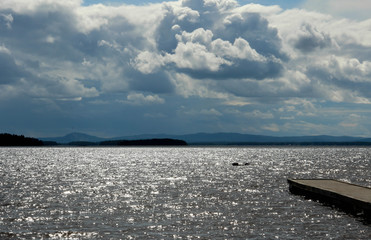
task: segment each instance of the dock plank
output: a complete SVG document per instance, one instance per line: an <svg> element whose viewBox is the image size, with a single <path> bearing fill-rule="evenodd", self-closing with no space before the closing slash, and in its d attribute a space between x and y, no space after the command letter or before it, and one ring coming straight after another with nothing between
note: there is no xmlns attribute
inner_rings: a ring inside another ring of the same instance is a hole
<svg viewBox="0 0 371 240"><path fill-rule="evenodd" d="M358 215L361 214L367 219L371 218L371 188L366 187L348 183L332 179L288 179L289 186L290 192L296 194L303 195L310 198L319 200L326 203L332 204L344 210Z"/></svg>

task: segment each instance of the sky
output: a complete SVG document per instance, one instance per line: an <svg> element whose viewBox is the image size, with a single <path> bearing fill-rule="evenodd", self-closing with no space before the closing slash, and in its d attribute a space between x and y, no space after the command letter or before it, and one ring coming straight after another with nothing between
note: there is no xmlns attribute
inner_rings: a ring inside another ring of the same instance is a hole
<svg viewBox="0 0 371 240"><path fill-rule="evenodd" d="M0 5L0 131L37 137L61 136L73 132L80 132L103 137L112 137L151 133L184 134L202 132L230 132L277 136L322 135L371 137L371 0L239 0L190 0L168 1L149 0L145 1L131 0L1 0Z"/></svg>

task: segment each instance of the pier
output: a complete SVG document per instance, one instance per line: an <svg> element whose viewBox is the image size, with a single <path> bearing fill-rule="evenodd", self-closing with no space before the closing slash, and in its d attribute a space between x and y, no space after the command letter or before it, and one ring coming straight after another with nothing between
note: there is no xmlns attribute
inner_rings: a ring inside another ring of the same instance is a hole
<svg viewBox="0 0 371 240"><path fill-rule="evenodd" d="M371 219L371 188L365 187L331 179L288 179L289 189L291 193L304 196L336 207L348 213L358 216L362 216L368 223Z"/></svg>

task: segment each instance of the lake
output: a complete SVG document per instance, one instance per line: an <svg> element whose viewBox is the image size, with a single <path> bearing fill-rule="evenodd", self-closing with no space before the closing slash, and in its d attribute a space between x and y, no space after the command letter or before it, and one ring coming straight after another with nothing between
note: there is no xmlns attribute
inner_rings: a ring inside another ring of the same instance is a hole
<svg viewBox="0 0 371 240"><path fill-rule="evenodd" d="M371 187L371 148L363 147L283 147L250 146L248 147L124 147L70 148L66 147L42 148L0 148L0 239L7 239L274 239L371 239L371 226L360 219L314 201L290 194L288 190L287 178L331 178ZM232 166L232 162L250 163L246 166Z"/></svg>

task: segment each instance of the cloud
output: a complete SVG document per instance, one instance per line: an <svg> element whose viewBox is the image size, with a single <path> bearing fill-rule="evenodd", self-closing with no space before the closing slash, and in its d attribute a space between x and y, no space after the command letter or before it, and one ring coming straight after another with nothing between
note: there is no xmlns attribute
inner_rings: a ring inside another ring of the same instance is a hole
<svg viewBox="0 0 371 240"><path fill-rule="evenodd" d="M3 45L1 46L0 47L0 53L3 54L7 55L11 55L11 54L10 50Z"/></svg>
<svg viewBox="0 0 371 240"><path fill-rule="evenodd" d="M5 28L11 29L11 25L14 19L12 15L13 14L0 14L0 28L2 24L5 26L7 27Z"/></svg>
<svg viewBox="0 0 371 240"><path fill-rule="evenodd" d="M274 118L273 114L269 112L265 113L258 110L255 110L252 112L245 113L245 116L249 118L255 118L266 119L270 119Z"/></svg>
<svg viewBox="0 0 371 240"><path fill-rule="evenodd" d="M149 95L145 96L144 94L140 93L132 93L127 96L127 100L131 103L138 105L147 104L163 104L165 101L157 95Z"/></svg>
<svg viewBox="0 0 371 240"><path fill-rule="evenodd" d="M285 59L285 54L280 51L280 40L277 34L277 30L269 27L267 21L257 13L247 13L245 9L241 9L237 12L230 11L239 6L235 1L184 1L179 4L167 5L165 17L159 26L157 34L159 50L163 52L168 64L174 63L178 70L186 73L195 78L209 78L213 79L222 78L256 78L261 79L279 75L282 68L280 59Z"/></svg>
<svg viewBox="0 0 371 240"><path fill-rule="evenodd" d="M232 10L235 13L245 13L247 12L252 13L256 13L260 14L264 16L267 16L279 14L282 10L280 6L278 5L273 5L269 6L267 5L263 5L251 3L252 4L248 4L240 6L237 7Z"/></svg>
<svg viewBox="0 0 371 240"><path fill-rule="evenodd" d="M3 84L12 84L10 85L16 84L20 79L20 78L25 76L25 74L23 70L17 65L15 60L11 54L11 51L3 45L1 46L0 47L0 70L1 74L0 81L0 85Z"/></svg>
<svg viewBox="0 0 371 240"><path fill-rule="evenodd" d="M155 93L170 93L180 86L174 80L180 72L189 77L189 82L201 80L210 86L209 80L221 80L230 79L228 83L212 84L217 89L241 96L291 96L300 97L302 93L307 92L306 97L317 97L322 94L316 94L316 84L325 80L314 77L313 69L319 69L316 64L323 54L330 54L339 59L339 47L352 45L355 52L367 43L370 36L361 31L363 23L354 23L336 19L318 13L301 10L292 10L284 11L277 6L264 6L257 4L238 5L237 1L181 1L143 6L129 6L125 5L107 6L100 4L82 7L81 1L63 1L41 0L26 4L20 0L14 2L4 1L0 6L2 19L13 28L3 28L1 41L8 51L12 52L13 64L9 69L21 66L23 73L14 69L16 75L44 79L74 79L84 86L90 81L99 94L108 91L147 91ZM352 77L352 81L365 81L369 74L359 69L367 68L369 59L360 59L353 55L354 61L358 61L360 66L350 65L343 70L338 70L339 75ZM332 27L341 25L348 31L344 32ZM351 34L354 40L343 38L344 34ZM317 56L304 56L316 50ZM63 68L69 68L69 73L62 73ZM26 44L19 39L31 39ZM177 89L176 93L190 91ZM329 69L329 65L326 69L322 68L322 73ZM202 81L196 85L202 88ZM258 84L255 80L264 81ZM357 89L360 94L365 94Z"/></svg>
<svg viewBox="0 0 371 240"><path fill-rule="evenodd" d="M144 74L148 74L152 73L156 71L165 64L164 60L165 60L163 56L148 51L144 51L140 53L139 53L132 63L133 67L135 68Z"/></svg>
<svg viewBox="0 0 371 240"><path fill-rule="evenodd" d="M329 0L325 1L317 0L308 0L302 5L306 8L312 10L328 13L332 15L343 17L349 17L357 19L365 19L369 18L369 14L371 10L371 2L363 0L355 0L351 1L345 0Z"/></svg>
<svg viewBox="0 0 371 240"><path fill-rule="evenodd" d="M324 48L331 45L331 38L326 34L322 32L320 32L315 28L309 24L303 24L301 29L302 31L297 38L294 43L294 46L301 51L306 53L309 52L313 51L319 48Z"/></svg>
<svg viewBox="0 0 371 240"><path fill-rule="evenodd" d="M0 5L0 9L11 9L15 12L23 14L35 14L40 12L44 12L55 11L61 10L61 6L63 8L75 8L80 7L83 1L81 0L66 0L62 2L61 1L53 0L38 0L34 1L20 0L3 0Z"/></svg>
<svg viewBox="0 0 371 240"><path fill-rule="evenodd" d="M186 107L195 119L197 115L204 116L203 127L207 126L205 116L219 117L221 122L232 129L246 129L245 123L223 113L236 111L244 120L249 119L255 123L256 131L291 131L287 126L305 126L309 129L319 126L318 131L323 130L327 124L311 124L311 120L321 122L318 110L332 104L347 104L358 107L371 103L371 49L370 17L345 18L353 14L343 13L349 6L349 1L320 1L308 0L302 9L283 9L276 5L243 4L233 0L182 0L137 6L122 4L108 6L101 4L85 6L81 0L58 1L54 0L2 0L0 4L0 87L2 99L35 102L37 108L41 110L46 102L65 113L68 102L76 102L88 108L111 104L116 107L139 107L148 112L154 103L165 112L161 116L175 116L175 104ZM355 129L367 129L366 118L360 118ZM105 115L108 111L111 117L117 117L118 109L101 108ZM355 12L363 13L359 1L355 1L351 4ZM325 11L314 7L314 3L326 6ZM173 121L182 122L186 129L189 124L179 118ZM258 119L263 119L265 123L258 123ZM146 116L154 116L152 111ZM333 126L341 123L333 121ZM344 121L349 127L351 122Z"/></svg>
<svg viewBox="0 0 371 240"><path fill-rule="evenodd" d="M180 111L182 115L191 116L199 116L202 118L208 118L210 117L215 119L216 118L223 116L223 114L219 111L214 108L210 108L212 109L193 109L182 111Z"/></svg>
<svg viewBox="0 0 371 240"><path fill-rule="evenodd" d="M279 132L280 130L279 126L276 124L270 124L268 125L261 126L263 127L261 128L272 132Z"/></svg>
<svg viewBox="0 0 371 240"><path fill-rule="evenodd" d="M216 55L215 53L209 52L205 46L197 43L188 42L186 43L180 43L175 50L175 54L167 56L171 62L174 62L179 69L188 69L191 71L205 70L207 72L218 72L222 65L231 65L230 62Z"/></svg>
<svg viewBox="0 0 371 240"><path fill-rule="evenodd" d="M222 113L221 113L213 108L211 109L205 109L201 110L201 111L200 113L205 115L216 116L222 116Z"/></svg>
<svg viewBox="0 0 371 240"><path fill-rule="evenodd" d="M371 62L367 61L360 62L359 59L330 56L330 57L322 59L316 63L307 68L307 76L316 81L318 84L317 92L323 95L324 98L329 97L331 101L341 102L370 103L369 97L371 97L367 89L371 87L370 77L371 73L369 69Z"/></svg>
<svg viewBox="0 0 371 240"><path fill-rule="evenodd" d="M20 0L11 3L7 1L0 3L1 15L13 29L2 29L2 42L6 43L7 49L13 53L13 57L24 73L14 70L17 77L27 75L26 82L34 82L39 90L49 86L57 99L74 96L79 92L85 97L95 97L106 92L148 91L155 93L172 92L175 87L172 82L178 72L182 72L194 79L214 79L237 78L265 79L280 75L283 69L281 58L280 41L276 29L270 28L266 19L256 12L250 14L248 8L239 8L236 1L188 1L170 2L145 6L106 6L101 4L82 7L81 1L64 1L41 0L26 4ZM66 83L79 81L77 89L85 88L80 91L75 91ZM60 92L52 88L59 81L62 87ZM40 90L40 98L47 95ZM30 39L27 44L20 39ZM37 91L33 91L32 95L37 95Z"/></svg>

